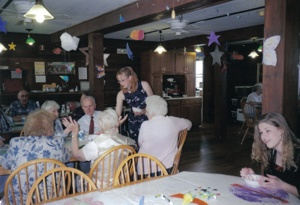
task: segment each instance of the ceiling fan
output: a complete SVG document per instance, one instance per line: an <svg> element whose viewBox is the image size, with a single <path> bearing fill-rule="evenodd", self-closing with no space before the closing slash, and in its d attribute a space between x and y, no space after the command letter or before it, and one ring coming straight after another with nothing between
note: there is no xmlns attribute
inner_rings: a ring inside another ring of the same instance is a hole
<svg viewBox="0 0 300 205"><path fill-rule="evenodd" d="M198 22L193 22L191 23L187 20L183 19L182 15L180 14L178 17L178 19L174 19L167 22L169 24L170 28L170 30L174 31L176 36L180 36L182 33L199 32L203 34L209 33L210 32L202 31L201 31L199 27L194 24ZM190 28L190 26L192 26L195 28Z"/></svg>

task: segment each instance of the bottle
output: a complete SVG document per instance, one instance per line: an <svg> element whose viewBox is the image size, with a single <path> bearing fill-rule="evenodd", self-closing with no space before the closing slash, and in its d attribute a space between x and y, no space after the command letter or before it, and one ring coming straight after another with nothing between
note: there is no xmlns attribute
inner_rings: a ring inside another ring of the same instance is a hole
<svg viewBox="0 0 300 205"><path fill-rule="evenodd" d="M66 109L65 111L65 105L63 104L61 109L61 113L65 113Z"/></svg>
<svg viewBox="0 0 300 205"><path fill-rule="evenodd" d="M66 112L69 113L70 113L70 106L69 105L65 106L67 107Z"/></svg>

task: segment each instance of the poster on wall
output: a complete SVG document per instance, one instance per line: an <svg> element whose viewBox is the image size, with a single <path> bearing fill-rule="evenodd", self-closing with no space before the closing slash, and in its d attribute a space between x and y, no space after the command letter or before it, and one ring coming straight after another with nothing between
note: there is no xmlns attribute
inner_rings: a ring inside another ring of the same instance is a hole
<svg viewBox="0 0 300 205"><path fill-rule="evenodd" d="M35 75L45 75L45 62L34 62L34 65Z"/></svg>
<svg viewBox="0 0 300 205"><path fill-rule="evenodd" d="M75 73L75 62L49 62L47 68L47 74L50 75L57 75L55 74L62 75L66 75L70 74L74 75Z"/></svg>

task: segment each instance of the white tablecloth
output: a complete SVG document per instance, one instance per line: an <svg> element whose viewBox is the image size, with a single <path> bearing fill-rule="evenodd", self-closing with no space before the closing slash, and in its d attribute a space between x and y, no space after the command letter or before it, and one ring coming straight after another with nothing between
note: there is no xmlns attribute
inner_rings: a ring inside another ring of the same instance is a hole
<svg viewBox="0 0 300 205"><path fill-rule="evenodd" d="M178 205L182 205L183 199L174 197L172 195L177 194L182 196L190 192L199 203L191 203L189 204L230 205L256 205L260 204L269 205L281 204L286 203L291 204L300 204L300 200L294 196L288 194L282 191L278 191L277 196L270 190L265 190L253 188L246 186L242 178L238 177L225 175L193 172L182 172L180 173L162 178L114 189L109 191L103 192L96 191L56 201L48 204L57 205L61 204L66 205L78 205L83 203L87 205L138 205L142 196L144 196L144 204L147 205L153 204L158 205L166 205L171 204ZM168 202L166 199L155 196L164 194L171 202Z"/></svg>

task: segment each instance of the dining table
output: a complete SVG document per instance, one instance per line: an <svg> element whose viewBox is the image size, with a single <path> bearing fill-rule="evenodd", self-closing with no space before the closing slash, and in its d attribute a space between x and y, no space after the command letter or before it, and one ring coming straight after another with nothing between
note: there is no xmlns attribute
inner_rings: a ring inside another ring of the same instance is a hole
<svg viewBox="0 0 300 205"><path fill-rule="evenodd" d="M88 205L186 205L190 204L207 205L265 205L288 204L294 205L300 204L300 200L296 197L282 190L276 189L269 189L258 187L252 187L246 184L241 177L220 174L183 171L174 175L169 175L164 177L138 183L134 183L106 191L94 191L82 193L74 196L66 196L62 199L52 199L46 203L42 204L53 205L79 205L83 204Z"/></svg>

